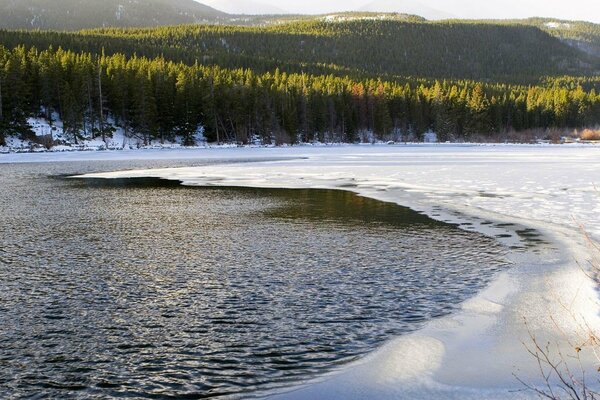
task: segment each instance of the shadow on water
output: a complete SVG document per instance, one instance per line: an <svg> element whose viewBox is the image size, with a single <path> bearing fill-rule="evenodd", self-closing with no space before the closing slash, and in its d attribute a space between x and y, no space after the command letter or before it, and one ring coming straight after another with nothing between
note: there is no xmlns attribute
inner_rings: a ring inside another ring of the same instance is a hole
<svg viewBox="0 0 600 400"><path fill-rule="evenodd" d="M161 188L212 191L217 191L223 194L253 197L259 199L275 199L282 203L263 212L264 216L292 220L300 219L324 223L337 223L354 224L358 223L373 224L401 227L411 226L416 224L434 227L457 226L435 220L406 207L361 196L349 191L324 189L289 189L255 188L219 186L202 187L194 186L183 186L181 181L147 177L142 178L92 179L78 179L79 184L94 188L151 189Z"/></svg>

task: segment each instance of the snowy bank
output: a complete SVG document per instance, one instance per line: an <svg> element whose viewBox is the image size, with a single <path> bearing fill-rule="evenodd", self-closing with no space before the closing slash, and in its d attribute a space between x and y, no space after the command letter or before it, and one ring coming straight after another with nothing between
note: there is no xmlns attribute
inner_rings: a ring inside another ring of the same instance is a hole
<svg viewBox="0 0 600 400"><path fill-rule="evenodd" d="M503 221L537 229L551 239L556 250L546 248L538 253L516 252L511 256L516 267L499 275L491 286L462 306L462 312L430 322L422 331L395 339L365 358L326 376L275 396L283 399L446 398L535 398L535 393L522 391L514 375L533 384L543 384L535 361L525 350L524 344L530 343L530 335L557 345L565 355L570 355L586 333L583 323L595 329L600 327L596 287L574 260L585 262L589 257L579 225L583 224L595 238L600 238L600 203L593 183L600 183L600 148L560 146L343 146L331 148L305 148L208 151L196 153L198 158L289 158L282 161L256 162L198 167L115 172L85 176L100 178L149 177L179 180L188 185L344 189L381 200L395 202L426 213L434 218L461 223L464 228L496 236L498 227L492 228L487 221ZM591 373L596 370L597 359L585 348L582 357L583 368Z"/></svg>
<svg viewBox="0 0 600 400"><path fill-rule="evenodd" d="M5 138L5 146L0 146L0 153L30 153L87 151L110 150L155 149L166 149L179 148L183 146L184 140L181 136L175 136L172 141L166 140L162 141L155 139L145 143L142 137L127 132L123 127L116 124L114 119L110 116L105 122L106 133L103 139L97 131L93 136L91 132L92 127L88 126L86 130L79 131L76 139L73 134L66 131L58 113L54 112L50 121L42 117L31 117L26 120L34 137L23 138L18 135L10 135ZM193 141L204 148L207 142L203 135L204 129L201 126L193 137Z"/></svg>

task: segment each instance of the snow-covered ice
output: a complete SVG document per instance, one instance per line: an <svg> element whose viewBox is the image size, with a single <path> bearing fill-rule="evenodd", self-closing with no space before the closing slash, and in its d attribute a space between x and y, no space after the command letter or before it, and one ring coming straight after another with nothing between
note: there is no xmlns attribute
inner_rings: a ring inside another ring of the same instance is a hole
<svg viewBox="0 0 600 400"><path fill-rule="evenodd" d="M189 158L264 159L269 157L282 159L278 161L209 165L200 167L111 172L86 176L99 178L154 177L179 180L188 185L343 189L384 201L392 201L426 213L434 218L465 223L464 228L495 234L484 221L499 221L534 228L545 234L559 250L536 255L518 251L511 255L516 267L500 274L490 286L474 298L464 303L459 313L433 321L419 332L394 339L367 357L330 374L273 396L284 399L472 398L476 399L535 398L535 393L523 391L514 375L533 384L542 383L536 362L526 351L525 344L531 344L530 334L569 356L584 339L588 328L600 328L596 287L579 265L591 257L585 242L582 226L596 239L600 238L599 195L594 185L600 182L600 148L592 146L422 146L344 146L324 148L224 149L170 153ZM597 360L588 348L581 352L583 368L591 374L597 370ZM12 161L24 161L12 154Z"/></svg>

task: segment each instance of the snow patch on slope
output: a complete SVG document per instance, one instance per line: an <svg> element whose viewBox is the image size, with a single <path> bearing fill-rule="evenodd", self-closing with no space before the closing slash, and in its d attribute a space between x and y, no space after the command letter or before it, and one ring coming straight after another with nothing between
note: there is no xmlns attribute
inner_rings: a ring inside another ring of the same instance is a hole
<svg viewBox="0 0 600 400"><path fill-rule="evenodd" d="M163 141L153 140L146 145L141 137L136 137L125 133L125 129L115 123L114 119L109 118L107 124L113 129L113 133L106 136L104 140L99 136L92 138L85 132L80 132L81 138L75 140L72 134L65 132L63 123L56 112L51 115L51 122L41 117L29 117L27 122L37 139L36 141L24 139L14 136L7 136L6 141L6 146L0 146L0 153L17 152L44 152L49 151L54 152L77 151L116 150L150 148L163 148L170 149L182 147L183 138L177 137L175 141ZM203 128L201 126L194 138L198 146L206 146L206 140L203 134Z"/></svg>
<svg viewBox="0 0 600 400"><path fill-rule="evenodd" d="M362 20L382 21L387 20L394 20L398 19L398 14L387 14L363 15L359 15L355 16L350 14L331 14L322 17L323 21L331 23L336 22L346 22Z"/></svg>
<svg viewBox="0 0 600 400"><path fill-rule="evenodd" d="M563 22L551 21L551 22L544 23L546 27L552 29L558 29L560 28L565 29L569 29L573 26L569 23Z"/></svg>

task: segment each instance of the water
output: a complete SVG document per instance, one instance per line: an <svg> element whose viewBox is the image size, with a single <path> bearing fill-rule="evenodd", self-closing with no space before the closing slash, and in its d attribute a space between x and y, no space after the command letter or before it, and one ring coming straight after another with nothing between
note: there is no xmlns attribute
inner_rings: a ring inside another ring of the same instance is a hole
<svg viewBox="0 0 600 400"><path fill-rule="evenodd" d="M182 162L63 163L0 166L0 397L23 397L244 398L265 395L269 390L321 374L365 354L392 337L418 329L428 320L450 313L489 282L498 271L507 268L505 249L489 238L434 221L405 208L338 191L226 189L181 187L177 183L150 179L103 181L64 180L64 175L118 169L190 165Z"/></svg>

